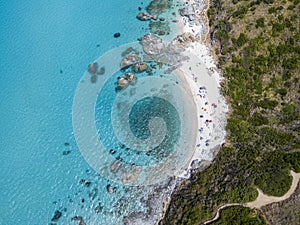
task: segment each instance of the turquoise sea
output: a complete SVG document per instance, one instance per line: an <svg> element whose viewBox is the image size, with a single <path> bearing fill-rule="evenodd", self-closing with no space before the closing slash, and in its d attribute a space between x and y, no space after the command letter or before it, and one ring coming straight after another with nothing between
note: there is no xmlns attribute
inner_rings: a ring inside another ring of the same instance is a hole
<svg viewBox="0 0 300 225"><path fill-rule="evenodd" d="M88 65L106 52L123 44L134 42L144 34L149 32L148 22L141 22L135 18L140 8L143 12L151 0L136 1L128 0L103 1L62 0L40 1L35 0L27 1L1 1L0 2L0 50L1 54L0 67L0 131L1 176L0 185L0 225L47 224L79 224L78 216L82 217L87 224L122 224L123 217L135 211L142 212L146 210L141 202L136 199L142 195L140 187L129 188L108 180L91 168L83 158L77 146L73 132L72 121L72 108L74 96L77 86ZM122 34L117 39L113 36L118 32ZM110 187L113 187L114 194L109 193ZM145 193L150 190L144 188ZM60 218L55 219L55 215Z"/></svg>

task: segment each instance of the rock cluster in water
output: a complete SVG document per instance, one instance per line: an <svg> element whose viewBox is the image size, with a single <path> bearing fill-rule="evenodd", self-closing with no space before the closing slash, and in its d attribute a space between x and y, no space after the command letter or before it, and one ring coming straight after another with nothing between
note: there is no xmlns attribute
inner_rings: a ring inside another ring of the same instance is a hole
<svg viewBox="0 0 300 225"><path fill-rule="evenodd" d="M141 45L143 46L143 50L146 54L142 57L144 62L156 62L160 66L164 65L168 65L170 67L166 71L168 74L180 66L182 62L188 60L188 57L181 54L185 49L187 47L188 43L196 41L196 39L193 35L188 33L178 36L172 42L167 45L164 44L161 38L153 34L145 34L140 40Z"/></svg>
<svg viewBox="0 0 300 225"><path fill-rule="evenodd" d="M153 20L151 19L156 20L158 19L158 16L155 14L149 14L145 12L140 12L139 14L138 12L137 19L138 19L142 21Z"/></svg>
<svg viewBox="0 0 300 225"><path fill-rule="evenodd" d="M104 75L105 73L105 68L103 67L100 68L100 70L97 62L95 62L88 65L88 71L91 75L90 81L91 79L91 83L96 83L97 81L97 75Z"/></svg>

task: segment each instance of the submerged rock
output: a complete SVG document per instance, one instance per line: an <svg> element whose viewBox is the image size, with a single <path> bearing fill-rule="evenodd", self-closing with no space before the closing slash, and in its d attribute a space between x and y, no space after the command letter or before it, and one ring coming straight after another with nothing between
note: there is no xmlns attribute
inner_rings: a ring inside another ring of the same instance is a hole
<svg viewBox="0 0 300 225"><path fill-rule="evenodd" d="M92 74L96 74L98 69L98 65L97 62L95 62L88 65L88 72Z"/></svg>
<svg viewBox="0 0 300 225"><path fill-rule="evenodd" d="M62 213L58 210L56 210L53 217L52 217L51 221L55 221L54 222L58 221L58 220L62 215Z"/></svg>
<svg viewBox="0 0 300 225"><path fill-rule="evenodd" d="M86 225L86 224L83 219L83 217L79 216L73 216L75 217L71 218L71 221L79 221L79 224L77 225Z"/></svg>
<svg viewBox="0 0 300 225"><path fill-rule="evenodd" d="M98 188L94 187L96 188L94 188L89 192L88 193L89 198L92 200L93 200L97 197L98 193Z"/></svg>
<svg viewBox="0 0 300 225"><path fill-rule="evenodd" d="M130 214L123 219L123 223L124 225L139 224L147 224L148 217L147 214L146 214L142 212L134 212Z"/></svg>
<svg viewBox="0 0 300 225"><path fill-rule="evenodd" d="M91 83L96 83L97 81L97 76L96 75L92 75L90 79Z"/></svg>
<svg viewBox="0 0 300 225"><path fill-rule="evenodd" d="M154 14L159 14L164 12L171 8L173 1L171 0L154 0L146 7L148 8L146 8L149 13Z"/></svg>
<svg viewBox="0 0 300 225"><path fill-rule="evenodd" d="M107 184L107 188L106 186L108 192L111 194L112 194L116 191L115 190L110 184L108 186Z"/></svg>
<svg viewBox="0 0 300 225"><path fill-rule="evenodd" d="M115 162L114 160L114 164L113 162L111 166L110 165L110 170L112 173L116 173L121 169L122 165L122 164L121 160L116 160Z"/></svg>
<svg viewBox="0 0 300 225"><path fill-rule="evenodd" d="M128 48L123 52L121 54L122 57L124 57L130 53L133 52L137 51L133 48L131 47Z"/></svg>
<svg viewBox="0 0 300 225"><path fill-rule="evenodd" d="M67 155L71 153L71 150L65 150L67 151L63 151L63 155Z"/></svg>
<svg viewBox="0 0 300 225"><path fill-rule="evenodd" d="M142 170L142 167L141 166L137 166L130 169L132 170L129 172L124 172L122 175L122 182L123 184L134 183L138 178Z"/></svg>
<svg viewBox="0 0 300 225"><path fill-rule="evenodd" d="M95 208L95 212L98 213L102 211L103 210L103 206L99 203L98 204Z"/></svg>
<svg viewBox="0 0 300 225"><path fill-rule="evenodd" d="M157 18L158 18L156 14L149 14L144 12L140 12L139 14L138 12L137 19L138 19L142 21L145 21L153 19L153 20L157 20Z"/></svg>
<svg viewBox="0 0 300 225"><path fill-rule="evenodd" d="M120 37L121 34L118 32L114 34L114 38L116 38Z"/></svg>
<svg viewBox="0 0 300 225"><path fill-rule="evenodd" d="M105 67L101 67L98 73L96 74L100 75L104 75L105 73Z"/></svg>
<svg viewBox="0 0 300 225"><path fill-rule="evenodd" d="M158 21L156 22L150 22L149 26L150 28L151 33L153 33L161 36L164 35L168 35L170 33L170 29L169 24L167 21L163 22L162 21Z"/></svg>
<svg viewBox="0 0 300 225"><path fill-rule="evenodd" d="M143 44L143 49L146 54L154 55L161 54L163 51L165 47L164 43L163 43L162 39L153 34L146 34L142 37L141 42L142 46Z"/></svg>

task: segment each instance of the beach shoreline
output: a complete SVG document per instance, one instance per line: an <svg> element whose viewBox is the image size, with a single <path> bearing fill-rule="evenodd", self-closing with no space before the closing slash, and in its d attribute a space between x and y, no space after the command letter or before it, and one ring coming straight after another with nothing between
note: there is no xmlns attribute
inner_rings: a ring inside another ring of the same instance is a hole
<svg viewBox="0 0 300 225"><path fill-rule="evenodd" d="M202 134L197 136L196 150L186 170L177 176L176 183L171 193L173 193L176 188L181 185L180 183L190 177L192 170L197 169L199 172L205 170L212 162L215 156L218 152L222 144L224 144L226 135L225 127L226 123L228 108L225 98L220 93L220 85L222 80L222 76L218 70L215 62L215 58L209 46L209 21L207 15L207 11L209 8L209 1L189 0L183 1L187 8L191 9L194 14L201 23L197 25L184 16L178 15L177 31L179 36L185 33L189 33L195 36L197 41L193 42L186 48L186 52L194 56L186 65L202 63L206 68L206 74L211 82L207 83L203 82L203 77L204 71L199 70L197 67L195 71L190 71L190 68L183 69L182 73L189 86L189 91L197 107L197 122L199 127L206 127L202 120L204 119L199 116L204 114L203 107L207 106L206 103L209 102L211 107L206 107L206 115L214 116L214 122L211 129L203 129ZM205 152L201 151L201 143L199 149L199 140L201 137L209 139L215 128L220 136L209 145ZM166 197L161 218L162 220L164 218L172 198L172 194ZM212 89L215 91L207 95L207 98L199 98L199 89L201 87L208 91ZM201 2L205 4L202 10L197 12L193 6L194 4ZM217 114L215 106L219 107L219 111Z"/></svg>
<svg viewBox="0 0 300 225"><path fill-rule="evenodd" d="M196 17L195 21L190 21L187 17L179 16L178 21L178 33L180 34L189 33L194 35L196 41L191 43L186 49L191 59L187 63L190 65L194 65L198 63L202 63L206 67L206 71L196 68L191 71L191 68L185 70L185 77L190 87L193 99L197 106L198 123L199 129L203 129L197 141L199 146L196 150L189 167L181 177L188 178L192 167L192 162L198 160L200 165L202 160L206 165L208 161L212 162L220 147L225 141L226 134L225 130L226 120L226 114L228 110L225 98L220 93L220 84L222 80L222 77L215 64L214 58L211 54L208 41L209 29L208 18L206 13L209 8L209 1L189 0L185 2L187 9L191 11ZM201 137L205 140L211 139L212 137L217 138L213 132L218 132L219 137L211 142L204 149L200 146L204 144L198 141ZM212 120L212 127L207 126L202 120ZM197 4L200 4L201 12L196 8ZM205 96L198 92L202 88L202 92L206 92Z"/></svg>

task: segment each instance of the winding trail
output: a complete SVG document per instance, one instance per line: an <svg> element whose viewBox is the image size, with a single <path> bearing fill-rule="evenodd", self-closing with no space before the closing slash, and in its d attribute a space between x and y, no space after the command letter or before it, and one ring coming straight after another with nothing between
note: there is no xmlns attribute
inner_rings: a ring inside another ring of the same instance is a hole
<svg viewBox="0 0 300 225"><path fill-rule="evenodd" d="M293 179L290 189L282 196L281 197L271 196L264 194L258 187L257 189L259 194L256 200L251 202L243 203L231 203L225 204L221 206L218 208L216 213L213 218L204 222L200 223L200 225L205 225L213 222L219 219L221 210L222 210L228 207L235 206L240 206L259 209L264 206L273 203L282 201L288 199L295 191L299 182L300 178L300 173L295 173L294 171L290 171L291 175L292 175Z"/></svg>
<svg viewBox="0 0 300 225"><path fill-rule="evenodd" d="M219 219L221 210L222 210L228 207L235 206L240 206L244 204L236 203L229 203L224 205L223 205L220 207L218 209L214 217L213 218L202 223L201 224L201 225L204 224L202 225L208 224L215 221Z"/></svg>

